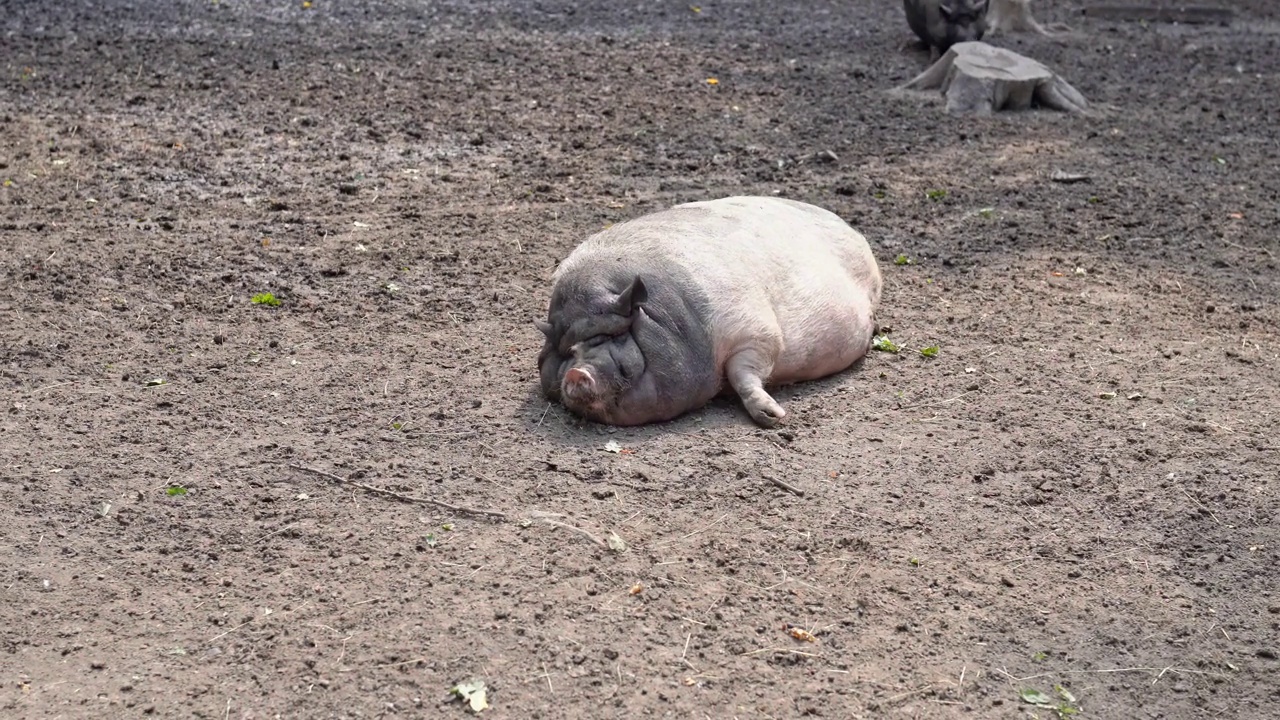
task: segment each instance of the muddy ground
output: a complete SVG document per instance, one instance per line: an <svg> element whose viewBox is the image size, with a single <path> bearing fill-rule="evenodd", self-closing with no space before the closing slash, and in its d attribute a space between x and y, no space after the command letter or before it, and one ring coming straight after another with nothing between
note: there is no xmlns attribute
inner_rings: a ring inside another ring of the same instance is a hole
<svg viewBox="0 0 1280 720"><path fill-rule="evenodd" d="M492 718L1068 717L1131 718L1270 718L1280 697L1280 336L1278 332L1280 11L1265 1L1240 2L1231 27L1103 22L1081 17L1079 2L1036 3L1038 19L1072 26L1066 43L1021 34L991 39L1051 65L1093 102L1092 118L1033 112L978 119L947 118L938 101L886 93L925 67L896 2L443 2L21 2L0 2L0 462L0 711L7 718L465 717L450 687L483 680ZM762 431L729 399L666 425L616 431L576 420L537 395L535 361L553 266L588 234L610 223L687 200L746 193L788 196L834 209L869 237L887 280L879 318L903 349L831 378L777 392L790 415L784 428ZM501 518L414 503L287 467L295 463L377 489L502 514ZM1044 692L1054 709L1026 703L1023 690ZM1054 171L1087 175L1088 183L1053 182Z"/></svg>

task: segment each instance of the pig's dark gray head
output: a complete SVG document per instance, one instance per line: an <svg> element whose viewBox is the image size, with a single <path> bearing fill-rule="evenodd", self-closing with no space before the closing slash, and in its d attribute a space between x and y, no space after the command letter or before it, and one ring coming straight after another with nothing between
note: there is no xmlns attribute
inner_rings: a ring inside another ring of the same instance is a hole
<svg viewBox="0 0 1280 720"><path fill-rule="evenodd" d="M546 340L538 358L542 391L550 399L559 401L572 411L602 423L613 421L616 405L645 371L645 359L632 333L633 325L641 306L648 300L648 292L642 279L635 275L628 284L607 289L566 286L557 288L552 298L547 321L534 321Z"/></svg>
<svg viewBox="0 0 1280 720"><path fill-rule="evenodd" d="M981 40L985 33L988 0L940 0L938 9L945 25L945 43L939 46L939 50L944 52L952 45L956 43Z"/></svg>

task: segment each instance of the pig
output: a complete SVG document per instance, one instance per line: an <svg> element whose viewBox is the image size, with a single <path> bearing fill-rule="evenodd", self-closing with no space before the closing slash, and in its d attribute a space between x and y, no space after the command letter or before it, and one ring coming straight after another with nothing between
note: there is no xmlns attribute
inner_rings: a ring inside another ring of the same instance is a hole
<svg viewBox="0 0 1280 720"><path fill-rule="evenodd" d="M981 40L986 31L986 17L988 0L902 0L909 28L930 48L931 58L935 59L956 43Z"/></svg>
<svg viewBox="0 0 1280 720"><path fill-rule="evenodd" d="M546 340L537 358L543 395L578 415L602 424L628 426L667 421L699 407L732 388L759 427L774 427L788 414L764 388L824 377L846 369L868 352L876 326L874 315L882 290L882 276L867 240L834 213L807 203L771 197L740 196L682 204L608 227L586 239L555 269L547 319L534 321Z"/></svg>

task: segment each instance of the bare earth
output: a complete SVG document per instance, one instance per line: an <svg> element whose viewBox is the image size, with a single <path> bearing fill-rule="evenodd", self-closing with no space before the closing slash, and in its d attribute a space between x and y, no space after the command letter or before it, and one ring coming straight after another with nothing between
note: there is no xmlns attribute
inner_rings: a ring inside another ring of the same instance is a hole
<svg viewBox="0 0 1280 720"><path fill-rule="evenodd" d="M1034 3L1038 19L1075 28L1066 44L1024 34L990 39L1046 63L1092 101L1091 118L1039 112L949 119L940 101L888 93L926 66L895 1L713 2L596 0L270 3L232 0L0 1L0 663L0 714L7 718L467 717L453 685L483 680L492 718L1060 717L1021 698L1030 689L1093 718L1272 718L1280 698L1280 197L1280 9L1263 0L1240 1L1231 27L1099 22L1080 16L1078 2ZM730 399L666 425L615 431L578 421L538 397L535 362L554 263L603 225L677 203L732 194L778 194L834 209L870 238L887 280L879 318L903 349L826 380L780 390L786 427L760 431ZM386 491L504 514L495 518L414 503L288 468L295 463ZM1054 171L1088 176L1088 183L1054 182Z"/></svg>

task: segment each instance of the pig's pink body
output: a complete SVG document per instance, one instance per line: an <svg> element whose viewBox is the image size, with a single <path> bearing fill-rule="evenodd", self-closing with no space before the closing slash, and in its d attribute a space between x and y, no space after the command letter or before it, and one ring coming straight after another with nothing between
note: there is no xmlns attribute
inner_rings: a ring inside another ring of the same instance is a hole
<svg viewBox="0 0 1280 720"><path fill-rule="evenodd" d="M786 414L762 387L820 378L844 370L868 352L874 329L874 311L883 288L880 272L866 239L836 215L815 206L777 198L733 197L718 200L689 203L616 225L589 238L561 263L555 274L556 285L589 286L588 277L608 273L640 275L650 289L665 279L661 268L679 268L684 276L683 303L700 308L695 313L706 331L706 356L714 382L689 394L689 405L705 403L727 379L758 423L771 426ZM615 411L605 414L613 424L637 424L659 416L668 417L678 408L648 409L614 401ZM640 320L662 310L653 300L638 309Z"/></svg>

